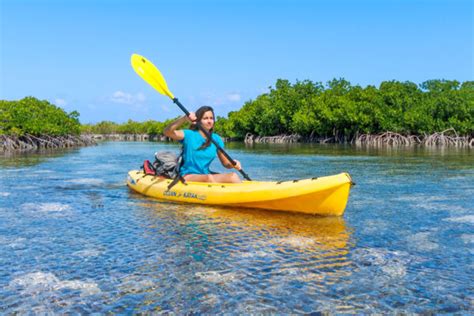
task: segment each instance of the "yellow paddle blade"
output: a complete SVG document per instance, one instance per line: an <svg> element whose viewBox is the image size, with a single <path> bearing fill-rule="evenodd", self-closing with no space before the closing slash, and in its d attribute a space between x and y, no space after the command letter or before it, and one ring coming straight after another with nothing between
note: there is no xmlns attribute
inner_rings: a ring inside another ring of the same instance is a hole
<svg viewBox="0 0 474 316"><path fill-rule="evenodd" d="M159 70L148 60L144 57L134 53L131 57L131 64L136 73L145 81L149 84L156 90L160 93L174 99L174 95L170 92L168 88L165 80L163 76Z"/></svg>

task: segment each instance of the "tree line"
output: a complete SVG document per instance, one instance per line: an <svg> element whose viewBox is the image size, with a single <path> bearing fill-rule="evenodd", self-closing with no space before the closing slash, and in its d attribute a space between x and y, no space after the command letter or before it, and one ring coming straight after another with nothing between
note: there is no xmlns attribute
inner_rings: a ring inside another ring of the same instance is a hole
<svg viewBox="0 0 474 316"><path fill-rule="evenodd" d="M153 120L149 120L142 122L134 121L130 119L126 122L121 124L110 121L103 121L96 124L85 124L81 126L81 132L89 134L141 134L156 135L162 135L165 127L177 118L172 118L174 119L169 119L163 122Z"/></svg>
<svg viewBox="0 0 474 316"><path fill-rule="evenodd" d="M244 103L240 110L229 113L227 117L217 117L215 131L224 137L241 140L249 133L258 136L267 136L297 134L305 138L330 137L351 139L361 134L377 134L389 131L406 135L425 135L453 128L459 135L474 136L474 81L459 82L454 80L430 80L418 85L412 82L384 81L377 87L370 85L366 87L351 84L344 79L334 79L324 84L307 80L291 83L287 80L278 79L274 87L270 87L268 92ZM31 96L18 101L10 101L0 100L0 134L13 135L29 134L33 135L102 134L138 134L161 135L164 129L174 118L162 122L151 120L140 122L129 120L122 124L106 121L95 124L79 124L79 113L75 111L68 113L46 101L41 101Z"/></svg>
<svg viewBox="0 0 474 316"><path fill-rule="evenodd" d="M472 135L474 131L474 81L461 82L446 80L430 80L418 85L411 82L388 81L382 82L378 88L371 85L364 88L358 85L353 86L344 79L335 79L324 84L307 80L292 84L287 80L278 79L274 88L270 86L270 91L259 96L254 100L247 101L240 110L229 113L227 118L218 119L215 129L224 136L243 140L247 133L260 136L269 136L285 134L298 134L304 137L322 137L333 136L351 139L360 134L377 134L389 131L406 135L426 135L452 128L461 135Z"/></svg>
<svg viewBox="0 0 474 316"><path fill-rule="evenodd" d="M361 134L377 134L389 131L406 135L426 135L452 128L460 135L472 135L474 131L474 81L459 82L452 80L430 80L418 85L412 82L384 81L377 87L371 85L364 87L353 85L343 79L335 79L324 84L308 80L298 81L292 85L288 80L278 79L274 87L269 87L269 92L259 95L255 99L245 102L241 109L229 113L227 117L217 117L215 131L224 137L242 141L248 133L258 136L268 136L297 134L305 138L330 137L351 139ZM122 124L106 121L91 125L82 125L82 132L108 134L112 133L161 135L165 127L174 119L163 122L154 121L136 122L131 120Z"/></svg>
<svg viewBox="0 0 474 316"><path fill-rule="evenodd" d="M80 135L81 129L81 125L79 121L79 114L76 110L69 113L45 100L39 100L33 97L27 97L17 101L0 100L0 152L23 151L57 148L65 148L81 146L87 146L96 144L95 140L91 137L87 135Z"/></svg>
<svg viewBox="0 0 474 316"><path fill-rule="evenodd" d="M79 135L81 130L81 125L79 121L79 114L76 110L69 113L45 100L39 100L33 97L26 97L20 100L14 101L0 100L0 135L8 135L20 137L20 136L29 135L39 136L44 135L54 136Z"/></svg>

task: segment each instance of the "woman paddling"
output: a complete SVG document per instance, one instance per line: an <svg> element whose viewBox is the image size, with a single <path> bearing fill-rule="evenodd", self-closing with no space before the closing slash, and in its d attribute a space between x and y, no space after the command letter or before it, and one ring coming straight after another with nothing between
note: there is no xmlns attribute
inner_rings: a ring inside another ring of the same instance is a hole
<svg viewBox="0 0 474 316"><path fill-rule="evenodd" d="M206 182L229 183L237 183L242 182L235 172L223 174L211 174L209 167L217 154L223 166L229 169L233 168L240 170L241 166L239 161L234 160L236 163L234 167L230 162L205 135L197 126L194 122L199 122L202 128L209 132L212 138L223 148L224 144L220 136L214 133L213 130L215 119L214 112L212 108L208 106L202 106L195 113L191 112L188 116L184 116L176 120L166 127L163 134L171 139L182 142L184 147L183 154L183 158L184 162L180 169L180 173L186 181ZM189 120L192 124L191 129L178 130L179 127Z"/></svg>

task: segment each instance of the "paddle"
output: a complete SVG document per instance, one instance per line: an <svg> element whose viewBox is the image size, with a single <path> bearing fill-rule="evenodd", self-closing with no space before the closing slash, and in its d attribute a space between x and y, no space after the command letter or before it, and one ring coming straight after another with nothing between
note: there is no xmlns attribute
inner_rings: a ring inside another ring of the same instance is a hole
<svg viewBox="0 0 474 316"><path fill-rule="evenodd" d="M148 60L144 57L134 53L131 57L131 64L137 74L145 81L149 84L157 91L161 94L165 95L172 99L173 102L178 105L180 109L184 112L186 116L189 116L189 112L170 91L163 76L159 70ZM201 125L198 121L196 125L205 135L229 161L233 166L237 164L211 136L209 132L201 126ZM245 179L251 181L250 177L241 169L239 171Z"/></svg>

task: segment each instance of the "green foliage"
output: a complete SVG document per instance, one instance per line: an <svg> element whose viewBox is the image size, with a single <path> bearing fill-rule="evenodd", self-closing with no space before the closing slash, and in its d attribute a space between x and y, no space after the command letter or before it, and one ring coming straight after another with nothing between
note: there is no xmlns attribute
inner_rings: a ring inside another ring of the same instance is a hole
<svg viewBox="0 0 474 316"><path fill-rule="evenodd" d="M42 101L32 97L27 97L18 101L14 101L0 100L0 134L21 136L25 134L38 135L45 135L57 136L80 133L79 113L76 110L68 114L62 109L44 100Z"/></svg>
<svg viewBox="0 0 474 316"><path fill-rule="evenodd" d="M81 133L103 134L112 134L117 133L118 125L119 124L109 121L103 121L94 125L90 124L86 124L81 126Z"/></svg>
<svg viewBox="0 0 474 316"><path fill-rule="evenodd" d="M295 133L305 136L333 136L350 138L361 133L370 133L374 134L389 131L405 134L428 134L454 128L460 135L474 134L474 82L470 81L461 84L457 81L437 80L426 81L419 86L411 82L385 81L377 88L373 86L361 87L352 85L344 79L334 79L324 86L320 83L314 83L310 81L298 81L292 85L286 80L279 79L269 93L262 94L254 100L249 101L238 111L229 113L228 118L220 118L223 122L217 123L216 127L222 135L242 139L248 133L264 136Z"/></svg>
<svg viewBox="0 0 474 316"><path fill-rule="evenodd" d="M460 134L465 135L474 133L474 82L470 81L461 84L457 81L435 80L426 81L419 86L411 82L388 81L382 82L378 88L374 86L361 87L352 85L346 79L332 79L325 85L307 80L292 84L287 80L278 79L274 88L269 86L269 92L257 96L255 100L246 101L239 111L230 112L227 118L217 117L215 131L222 136L237 139L243 139L247 133L262 136L297 133L303 136L351 138L358 134L365 133L374 134L389 131L405 134L428 134L453 128ZM153 121L139 123L131 121L116 127L116 131L122 133L136 133L161 134L165 126L173 120L161 123Z"/></svg>
<svg viewBox="0 0 474 316"><path fill-rule="evenodd" d="M156 121L150 120L143 122L138 122L130 120L122 124L115 123L110 121L103 121L96 124L86 124L81 126L81 133L104 134L138 134L159 135L163 134L164 128L173 121L176 119L170 119L163 122Z"/></svg>
<svg viewBox="0 0 474 316"><path fill-rule="evenodd" d="M373 134L389 131L405 134L429 134L453 128L461 135L474 135L474 81L463 82L444 80L430 80L418 85L411 82L387 81L381 83L379 87L369 86L365 87L353 86L343 78L331 80L325 85L307 80L292 84L287 80L278 79L274 87L269 87L269 91L245 103L239 111L230 112L227 118L217 117L215 131L222 136L237 139L243 139L247 133L262 136L297 133L303 136L312 136L316 137L331 136L351 138L359 133L369 133ZM91 125L80 125L78 119L79 113L75 111L69 113L47 102L28 97L18 101L10 101L0 100L0 134L21 135L27 133L37 135L43 134L58 135L84 133L111 134L115 133L161 135L164 129L173 119L162 122L152 120L141 122L130 120L122 124L106 121Z"/></svg>

